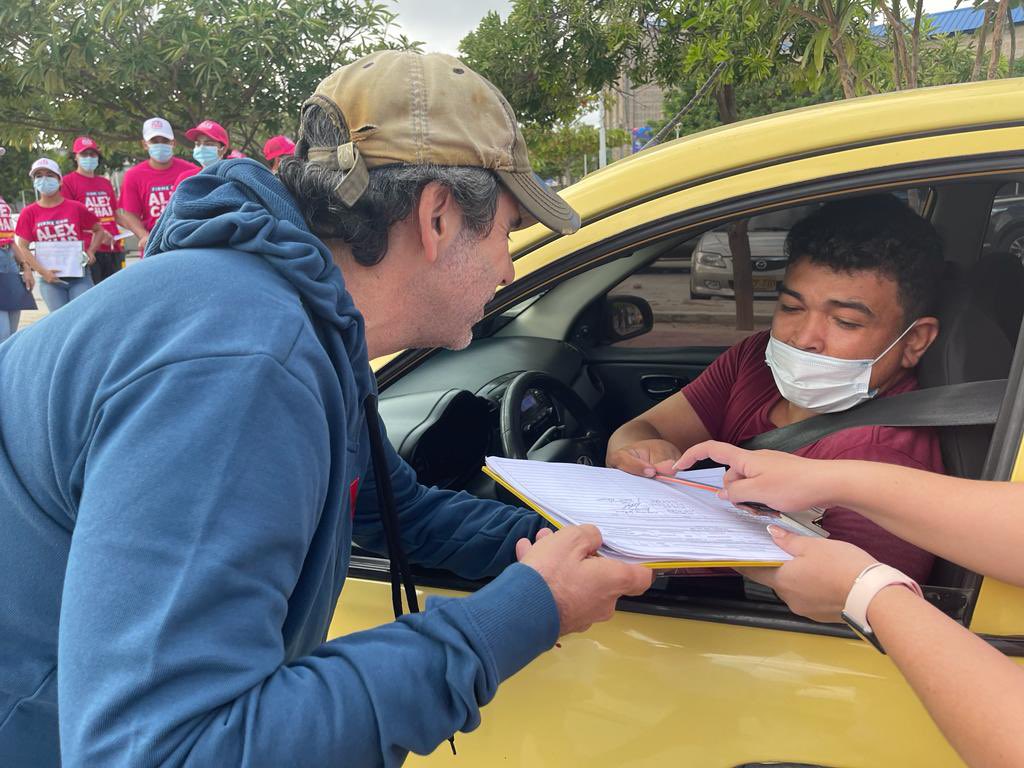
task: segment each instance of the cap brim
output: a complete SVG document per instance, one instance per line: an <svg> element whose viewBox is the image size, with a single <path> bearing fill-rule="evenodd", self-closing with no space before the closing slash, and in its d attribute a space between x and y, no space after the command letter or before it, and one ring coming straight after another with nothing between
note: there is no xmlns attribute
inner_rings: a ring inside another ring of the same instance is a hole
<svg viewBox="0 0 1024 768"><path fill-rule="evenodd" d="M580 228L580 216L561 197L554 192L534 173L519 173L497 170L497 174L508 190L525 210L538 221L550 229L561 234L572 234Z"/></svg>
<svg viewBox="0 0 1024 768"><path fill-rule="evenodd" d="M148 135L144 134L143 139L144 141L148 141L157 136L173 141L175 140L173 135L168 135L161 131L153 132Z"/></svg>

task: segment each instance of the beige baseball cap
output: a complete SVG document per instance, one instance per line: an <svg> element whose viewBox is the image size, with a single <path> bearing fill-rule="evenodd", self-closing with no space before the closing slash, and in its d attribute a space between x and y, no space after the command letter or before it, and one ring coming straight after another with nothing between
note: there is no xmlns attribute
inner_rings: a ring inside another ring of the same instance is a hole
<svg viewBox="0 0 1024 768"><path fill-rule="evenodd" d="M314 105L324 109L348 141L337 147L310 146L301 129L295 153L298 158L340 169L346 174L337 191L345 205L353 206L368 186L368 169L393 164L427 164L480 167L494 171L525 212L557 233L570 234L580 228L580 216L533 172L524 139L511 106L495 86L454 57L438 53L422 54L405 51L380 51L338 69L320 83L314 95L303 105L303 111Z"/></svg>

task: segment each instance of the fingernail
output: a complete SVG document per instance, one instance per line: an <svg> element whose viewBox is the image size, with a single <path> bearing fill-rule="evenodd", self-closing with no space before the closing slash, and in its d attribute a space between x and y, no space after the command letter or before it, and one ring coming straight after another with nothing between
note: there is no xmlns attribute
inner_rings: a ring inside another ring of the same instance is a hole
<svg viewBox="0 0 1024 768"><path fill-rule="evenodd" d="M654 469L649 467L644 469L644 475L648 477L652 477L656 474Z"/></svg>
<svg viewBox="0 0 1024 768"><path fill-rule="evenodd" d="M767 529L770 535L774 538L780 538L784 536L786 532L781 528L777 526L773 525L768 525Z"/></svg>

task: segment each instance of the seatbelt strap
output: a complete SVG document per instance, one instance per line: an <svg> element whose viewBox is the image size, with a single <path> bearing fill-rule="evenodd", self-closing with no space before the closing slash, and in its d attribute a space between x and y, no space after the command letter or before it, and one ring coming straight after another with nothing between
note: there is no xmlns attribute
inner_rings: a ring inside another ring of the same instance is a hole
<svg viewBox="0 0 1024 768"><path fill-rule="evenodd" d="M864 426L919 427L947 427L995 424L1006 391L1007 379L999 379L926 388L888 397L876 398L847 411L820 415L758 435L745 442L742 447L752 450L765 449L792 452L841 430Z"/></svg>
<svg viewBox="0 0 1024 768"><path fill-rule="evenodd" d="M418 599L408 562L401 544L399 523L390 476L384 451L375 395L369 394L364 402L364 410L366 418L379 510L388 550L393 609L396 619L403 614L401 593L403 584L409 609L413 613L419 612Z"/></svg>

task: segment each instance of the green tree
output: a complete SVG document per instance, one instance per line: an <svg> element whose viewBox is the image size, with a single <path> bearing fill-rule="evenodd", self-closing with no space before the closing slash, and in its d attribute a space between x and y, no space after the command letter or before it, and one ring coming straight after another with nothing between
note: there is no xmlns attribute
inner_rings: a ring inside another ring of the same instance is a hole
<svg viewBox="0 0 1024 768"><path fill-rule="evenodd" d="M589 169L597 169L596 159L599 143L598 129L590 125L575 123L554 128L545 128L535 125L524 126L524 134L530 153L533 169L544 178L561 178L565 184L570 184L584 176L584 157L591 158ZM611 146L628 142L628 134L620 129L613 129L608 132L607 140Z"/></svg>
<svg viewBox="0 0 1024 768"><path fill-rule="evenodd" d="M37 141L54 142L87 132L104 142L138 142L142 121L156 114L168 118L180 131L208 117L222 123L231 133L234 146L251 153L268 134L294 130L298 107L328 72L355 57L382 47L416 47L406 37L392 33L396 15L388 6L368 0L171 0L156 4L143 0L79 0L59 7L30 0L6 0L0 6L0 48L6 54L0 61L0 139L25 146Z"/></svg>
<svg viewBox="0 0 1024 768"><path fill-rule="evenodd" d="M641 41L650 0L631 2L623 0L517 0L504 22L496 12L487 13L476 29L462 39L458 48L466 63L494 83L507 96L522 123L546 126L567 125L579 116L582 108L594 100L603 87L616 80Z"/></svg>
<svg viewBox="0 0 1024 768"><path fill-rule="evenodd" d="M863 50L874 51L877 47L869 30L873 14L874 3L863 0L782 0L781 6L791 17L797 30L800 25L806 25L812 31L805 44L802 58L805 66L811 66L818 75L823 75L830 61L835 64L844 96L848 99L865 92L876 93L877 89L870 78L865 77L858 58Z"/></svg>

